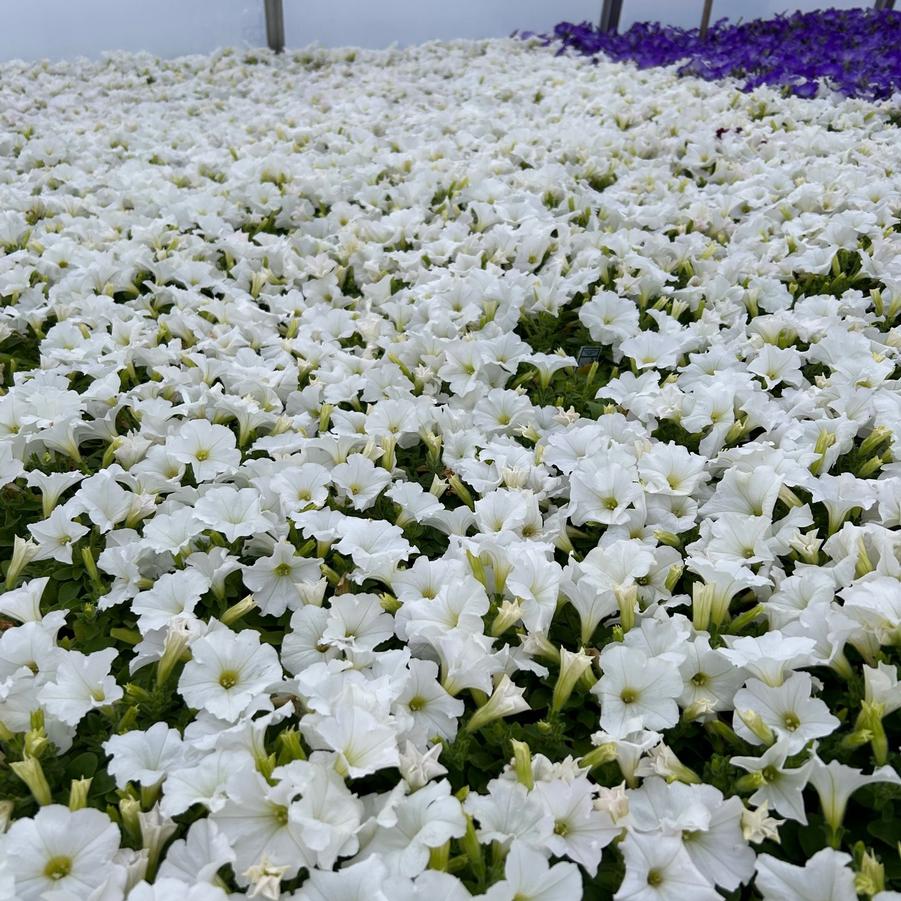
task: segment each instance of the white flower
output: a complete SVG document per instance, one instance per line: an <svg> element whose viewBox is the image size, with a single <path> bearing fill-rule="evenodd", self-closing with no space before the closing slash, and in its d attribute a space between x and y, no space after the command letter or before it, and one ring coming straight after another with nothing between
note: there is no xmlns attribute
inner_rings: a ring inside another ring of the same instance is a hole
<svg viewBox="0 0 901 901"><path fill-rule="evenodd" d="M759 716L763 722L784 744L789 754L798 753L809 740L831 734L840 724L822 700L811 698L812 684L811 676L806 673L796 673L777 687L769 686L757 679L749 679L744 687L735 694L734 703L736 712L733 721L733 727L739 735L753 744L761 744L760 740L746 724L742 716L742 711L748 711Z"/></svg>
<svg viewBox="0 0 901 901"><path fill-rule="evenodd" d="M492 885L484 897L488 901L568 901L582 895L582 882L578 867L569 863L558 863L550 866L543 855L523 842L516 841L512 843L504 864L504 879Z"/></svg>
<svg viewBox="0 0 901 901"><path fill-rule="evenodd" d="M264 852L258 864L250 867L241 875L250 882L247 897L261 897L277 901L281 896L280 883L286 872L291 868L287 865L278 865L272 864Z"/></svg>
<svg viewBox="0 0 901 901"><path fill-rule="evenodd" d="M850 855L827 848L817 852L802 866L797 866L762 853L758 858L755 884L765 901L782 901L789 898L793 901L856 901L857 895L854 885L854 872L847 866L851 861Z"/></svg>
<svg viewBox="0 0 901 901"><path fill-rule="evenodd" d="M777 828L785 821L769 816L769 808L767 802L763 802L760 806L752 810L747 809L742 812L741 819L741 827L743 835L746 840L755 844L759 844L766 840L772 840L779 844L780 838Z"/></svg>
<svg viewBox="0 0 901 901"><path fill-rule="evenodd" d="M398 766L402 776L412 791L420 789L432 779L447 773L447 769L437 761L443 748L441 744L434 745L425 752L420 752L412 742L407 740L400 754Z"/></svg>
<svg viewBox="0 0 901 901"><path fill-rule="evenodd" d="M517 782L494 780L490 785L487 795L468 794L464 805L467 813L471 814L478 822L477 834L480 842L487 843L493 841L505 842L517 838L539 847L548 840L553 831L554 820L537 797L531 797L525 786Z"/></svg>
<svg viewBox="0 0 901 901"><path fill-rule="evenodd" d="M861 771L843 764L835 760L825 764L815 755L809 781L816 789L826 821L836 831L842 824L848 800L853 793L862 786L876 783L901 785L901 778L891 766L883 766L878 768L868 777Z"/></svg>
<svg viewBox="0 0 901 901"><path fill-rule="evenodd" d="M392 617L384 611L376 594L342 594L332 599L321 639L322 643L336 648L343 652L354 651L365 652L373 650L393 636L394 624Z"/></svg>
<svg viewBox="0 0 901 901"><path fill-rule="evenodd" d="M134 887L128 894L129 901L225 901L229 897L222 888L207 883L187 884L179 879L163 877L155 879L152 885L143 880Z"/></svg>
<svg viewBox="0 0 901 901"><path fill-rule="evenodd" d="M376 829L370 840L363 845L357 860L377 855L388 867L390 872L412 877L423 871L428 863L429 849L439 847L452 838L460 838L466 830L466 822L460 802L451 794L450 785L446 780L430 783L412 794L403 797L392 807L390 817Z"/></svg>
<svg viewBox="0 0 901 901"><path fill-rule="evenodd" d="M88 711L109 705L122 698L124 693L122 688L110 673L112 663L119 654L115 649L110 648L87 655L74 651L68 651L59 663L53 680L44 686L39 693L39 700L49 713L70 726L76 726Z"/></svg>
<svg viewBox="0 0 901 901"><path fill-rule="evenodd" d="M349 705L338 709L333 716L325 718L315 726L315 734L320 747L325 747L337 753L336 765L337 772L352 778L358 778L381 769L398 765L399 760L395 730L361 707Z"/></svg>
<svg viewBox="0 0 901 901"><path fill-rule="evenodd" d="M864 665L863 670L865 682L865 692L866 700L874 704L880 705L882 716L886 716L901 707L901 687L899 687L897 668L882 662L878 662L876 667ZM2 608L3 601L6 596L0 596L0 608Z"/></svg>
<svg viewBox="0 0 901 901"><path fill-rule="evenodd" d="M103 744L104 751L112 758L107 768L114 777L118 786L123 789L130 780L149 787L161 781L169 771L183 761L185 754L178 730L168 728L164 722L158 722L145 731L131 731L121 735L115 735Z"/></svg>
<svg viewBox="0 0 901 901"><path fill-rule="evenodd" d="M40 601L49 581L49 577L42 577L28 581L16 589L0 594L0 615L12 618L22 623L41 620Z"/></svg>
<svg viewBox="0 0 901 901"><path fill-rule="evenodd" d="M618 901L683 901L688 898L704 901L715 901L721 897L706 878L697 869L686 852L681 839L672 835L629 833L620 847L626 864L626 872L622 883L614 898Z"/></svg>
<svg viewBox="0 0 901 901"><path fill-rule="evenodd" d="M601 464L595 461L585 460L571 475L571 502L570 519L576 526L589 522L610 525L621 525L628 521L628 509L642 497L641 489L637 483L637 474L616 463Z"/></svg>
<svg viewBox="0 0 901 901"><path fill-rule="evenodd" d="M28 526L29 530L40 546L36 559L53 559L61 563L72 564L72 545L91 530L74 520L71 509L67 505L63 507L56 507L45 520Z"/></svg>
<svg viewBox="0 0 901 901"><path fill-rule="evenodd" d="M463 702L451 696L438 681L438 665L431 661L411 659L408 665L409 676L396 702L412 720L412 725L404 732L416 746L423 746L431 739L438 737L453 739L457 731L458 720L463 714L465 708Z"/></svg>
<svg viewBox="0 0 901 901"><path fill-rule="evenodd" d="M298 893L293 896L293 901L370 901L391 901L389 895L385 894L384 886L388 873L387 866L377 857L373 856L331 872L313 869Z"/></svg>
<svg viewBox="0 0 901 901"><path fill-rule="evenodd" d="M230 750L219 750L204 756L198 761L185 766L173 767L169 772L164 785L163 797L160 803L161 813L171 817L183 813L195 803L200 803L213 813L222 809L227 799L226 790L229 778L243 768L253 767L253 759L246 751Z"/></svg>
<svg viewBox="0 0 901 901"><path fill-rule="evenodd" d="M228 787L229 800L221 810L210 814L210 818L229 842L235 854L234 867L239 884L247 884L249 880L245 873L265 855L271 864L285 866L285 878L292 879L301 866L312 866L314 861L302 838L303 829L298 821L294 800L298 790L286 782L271 787L258 772L250 769L243 769L236 772Z"/></svg>
<svg viewBox="0 0 901 901"><path fill-rule="evenodd" d="M608 647L601 655L600 664L603 674L591 691L598 696L601 707L601 727L613 736L622 738L641 729L659 729L671 727L678 721L678 709L675 700L683 691L683 683L676 666L659 659L650 659L639 649L613 645Z"/></svg>
<svg viewBox="0 0 901 901"><path fill-rule="evenodd" d="M285 780L302 793L292 806L292 815L300 828L304 843L319 868L326 869L332 867L337 859L354 854L358 848L358 837L364 811L363 805L346 785L344 780L321 758L315 763L295 761L274 771L272 777Z"/></svg>
<svg viewBox="0 0 901 901"><path fill-rule="evenodd" d="M23 463L13 455L13 449L7 444L3 442L0 446L0 488L14 481L24 473L25 467Z"/></svg>
<svg viewBox="0 0 901 901"><path fill-rule="evenodd" d="M251 488L236 489L230 486L223 486L209 489L195 504L194 513L196 518L210 529L223 534L229 542L234 542L240 537L245 537L271 528L271 522L262 512L259 492Z"/></svg>
<svg viewBox="0 0 901 901"><path fill-rule="evenodd" d="M93 524L103 533L109 532L118 524L126 519L134 509L145 513L152 511L152 498L149 506L141 503L137 496L124 489L109 472L104 471L90 477L82 482L71 503L73 511L79 509L85 511Z"/></svg>
<svg viewBox="0 0 901 901"><path fill-rule="evenodd" d="M131 602L131 610L138 615L138 628L144 633L169 626L177 618L184 619L193 617L193 613L201 598L210 588L210 580L197 570L187 569L163 574L150 589L138 593Z"/></svg>
<svg viewBox="0 0 901 901"><path fill-rule="evenodd" d="M813 761L808 760L798 768L786 768L785 764L789 754L787 745L783 742L778 742L766 750L760 757L735 756L729 762L752 773L752 780L756 790L750 797L750 802L759 805L767 804L787 818L794 819L803 824L807 823L804 801L802 793L810 778Z"/></svg>
<svg viewBox="0 0 901 901"><path fill-rule="evenodd" d="M192 659L186 663L179 680L178 690L188 704L196 709L203 709L224 720L234 722L259 695L277 686L283 676L276 649L260 642L259 634L251 629L236 633L220 628L195 641L191 647Z"/></svg>
<svg viewBox="0 0 901 901"><path fill-rule="evenodd" d="M185 838L174 841L167 849L165 858L160 866L158 879L169 878L179 878L185 882L214 883L220 868L234 861L235 855L225 837L211 818L203 818L192 823Z"/></svg>
<svg viewBox="0 0 901 901"><path fill-rule="evenodd" d="M548 849L557 857L565 856L583 866L590 876L594 876L601 861L602 849L620 835L621 829L613 823L610 816L595 809L592 803L592 785L586 777L580 777L568 782L555 781L538 783L535 788L535 794L554 821L554 831L547 843Z"/></svg>
<svg viewBox="0 0 901 901"><path fill-rule="evenodd" d="M104 813L87 807L73 812L60 805L50 805L41 808L34 817L17 820L10 828L5 840L8 863L16 881L16 897L22 901L39 901L50 890L66 890L83 898L103 883L119 845L119 831Z"/></svg>
<svg viewBox="0 0 901 901"><path fill-rule="evenodd" d="M256 604L265 615L280 616L287 609L295 610L304 603L303 585L319 582L321 559L298 556L293 546L285 542L278 542L270 556L258 558L253 565L243 567L243 582L252 592Z"/></svg>
<svg viewBox="0 0 901 901"><path fill-rule="evenodd" d="M361 454L351 454L346 461L333 468L331 478L334 483L348 499L355 510L363 511L372 506L380 493L391 482L391 475L384 469L377 469L371 460Z"/></svg>
<svg viewBox="0 0 901 901"><path fill-rule="evenodd" d="M232 471L240 463L241 455L237 449L235 436L230 430L220 425L215 425L205 420L191 420L182 424L178 431L167 440L166 448L173 458L181 463L191 465L195 479L199 482L208 481L220 474Z"/></svg>

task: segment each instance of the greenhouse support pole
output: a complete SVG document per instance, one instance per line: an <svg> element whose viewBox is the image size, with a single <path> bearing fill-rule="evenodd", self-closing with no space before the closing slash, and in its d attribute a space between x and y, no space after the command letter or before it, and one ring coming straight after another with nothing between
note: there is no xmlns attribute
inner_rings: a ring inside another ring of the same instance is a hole
<svg viewBox="0 0 901 901"><path fill-rule="evenodd" d="M895 4L895 0L876 0L875 5L875 10L890 10L894 9Z"/></svg>
<svg viewBox="0 0 901 901"><path fill-rule="evenodd" d="M264 0L265 9L267 44L276 53L280 53L284 50L285 38L283 0Z"/></svg>
<svg viewBox="0 0 901 901"><path fill-rule="evenodd" d="M618 29L623 0L604 0L602 10L599 28L602 32L616 32Z"/></svg>
<svg viewBox="0 0 901 901"><path fill-rule="evenodd" d="M703 9L700 27L700 36L701 40L706 40L709 28L710 20L712 12L713 0L704 0L704 4Z"/></svg>

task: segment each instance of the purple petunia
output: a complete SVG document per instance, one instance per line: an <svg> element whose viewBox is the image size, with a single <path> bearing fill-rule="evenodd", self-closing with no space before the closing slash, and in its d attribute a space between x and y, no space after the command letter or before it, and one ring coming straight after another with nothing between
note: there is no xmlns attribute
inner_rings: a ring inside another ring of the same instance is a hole
<svg viewBox="0 0 901 901"><path fill-rule="evenodd" d="M680 64L679 73L711 80L727 77L739 78L745 91L767 84L802 97L815 97L821 81L846 96L884 99L901 90L901 12L867 9L836 10L830 9L732 24L723 18L712 26L704 40L697 29L682 29L651 22L636 23L624 33L602 32L590 23L559 23L551 34L538 36L548 45L559 42L561 54L568 49L587 56L602 54L617 61L632 61L640 68ZM531 32L520 36L535 37Z"/></svg>

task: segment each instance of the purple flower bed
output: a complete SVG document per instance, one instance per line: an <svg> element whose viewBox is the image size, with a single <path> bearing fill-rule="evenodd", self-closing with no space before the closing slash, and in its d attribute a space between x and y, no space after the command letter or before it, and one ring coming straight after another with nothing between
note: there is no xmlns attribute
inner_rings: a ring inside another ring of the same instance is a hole
<svg viewBox="0 0 901 901"><path fill-rule="evenodd" d="M635 62L640 68L669 65L684 60L678 72L710 80L731 76L743 79L745 91L766 84L783 88L803 98L816 95L820 79L846 96L884 99L901 90L901 12L860 9L844 10L828 9L804 14L782 15L769 19L731 25L724 18L711 27L705 41L700 38L699 29L682 29L651 22L636 23L625 33L603 33L590 23L559 23L551 35L540 35L548 43L561 42L561 53L568 48L591 57L601 53L614 60Z"/></svg>

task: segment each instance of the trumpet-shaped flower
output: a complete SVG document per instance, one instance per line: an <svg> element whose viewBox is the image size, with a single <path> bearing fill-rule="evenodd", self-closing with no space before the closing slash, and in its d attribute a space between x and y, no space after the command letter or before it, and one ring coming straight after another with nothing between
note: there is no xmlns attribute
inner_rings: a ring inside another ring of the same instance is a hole
<svg viewBox="0 0 901 901"><path fill-rule="evenodd" d="M657 730L673 726L678 720L678 708L675 699L681 695L684 688L678 669L672 664L659 659L652 659L639 649L620 646L609 646L600 657L600 664L603 674L592 689L601 706L601 728L615 737L624 738L629 734L644 729Z"/></svg>
<svg viewBox="0 0 901 901"><path fill-rule="evenodd" d="M195 479L199 482L210 481L220 474L232 471L239 465L241 457L234 434L224 426L212 424L206 420L191 420L182 424L176 433L166 440L166 448L170 455L178 462L191 465Z"/></svg>
<svg viewBox="0 0 901 901"><path fill-rule="evenodd" d="M573 863L558 863L550 866L543 855L523 842L512 843L504 863L504 879L494 884L484 896L487 901L566 901L581 895L582 885L579 870Z"/></svg>
<svg viewBox="0 0 901 901"><path fill-rule="evenodd" d="M107 706L122 698L125 692L110 673L112 663L119 654L115 649L109 648L87 655L74 651L68 651L59 663L53 681L47 683L39 692L39 700L50 714L70 726L76 726L90 710Z"/></svg>
<svg viewBox="0 0 901 901"><path fill-rule="evenodd" d="M192 644L192 659L186 663L179 680L178 691L189 705L198 710L202 709L224 720L234 723L256 698L271 688L275 690L283 675L275 648L260 642L259 634L251 629L235 633L220 627L199 639Z"/></svg>
<svg viewBox="0 0 901 901"><path fill-rule="evenodd" d="M828 848L816 852L803 866L797 866L763 853L758 858L755 884L765 901L781 901L790 897L794 901L856 901L857 897L854 882L854 874L848 865L851 861L850 855Z"/></svg>
<svg viewBox="0 0 901 901"><path fill-rule="evenodd" d="M736 713L733 719L733 727L739 735L753 744L761 744L761 739L747 724L742 712L747 711L752 715L757 715L779 740L783 742L788 754L798 753L810 740L831 734L840 724L823 701L811 697L812 679L808 673L795 673L779 686L769 686L757 679L749 679L744 687L737 692L734 699Z"/></svg>
<svg viewBox="0 0 901 901"><path fill-rule="evenodd" d="M24 901L39 901L52 891L65 891L79 897L86 897L106 879L107 872L119 847L119 831L104 813L90 808L72 811L60 805L48 805L40 809L34 817L21 819L12 824L5 840L5 848L9 867L15 879L15 897Z"/></svg>

